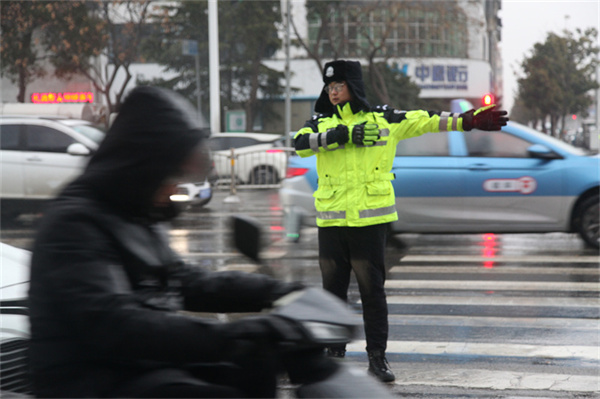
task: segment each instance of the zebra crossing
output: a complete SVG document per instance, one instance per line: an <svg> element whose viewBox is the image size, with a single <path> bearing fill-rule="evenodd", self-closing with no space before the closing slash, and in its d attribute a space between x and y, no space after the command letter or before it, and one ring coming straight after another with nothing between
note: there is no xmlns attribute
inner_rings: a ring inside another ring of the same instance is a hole
<svg viewBox="0 0 600 399"><path fill-rule="evenodd" d="M463 248L467 254L446 253L433 255L421 253L418 247L412 248L390 268L386 284L390 327L387 356L397 377L392 389L401 396L421 397L426 393L437 392L437 396L467 394L471 397L561 397L600 397L600 312L598 255L573 255L571 251L558 251L551 256L520 254L489 257L470 252L468 245ZM348 345L348 359L363 364L366 360L364 338ZM360 308L360 300L356 299L355 307ZM420 249L425 252L441 248Z"/></svg>
<svg viewBox="0 0 600 399"><path fill-rule="evenodd" d="M419 398L600 398L600 278L598 253L584 248L576 235L559 234L494 236L496 235L402 235L403 246L392 248L387 255L389 268L386 286L390 327L387 357L398 379L389 388L400 397ZM317 258L316 228L303 228L300 243L286 243L282 229L281 212L275 197L266 196L244 210L264 223L271 246L262 254L276 276L288 280L299 280L318 287L321 281ZM190 215L191 232L186 221L182 230L171 229L173 245L191 258L220 270L234 267L252 272L257 267L240 258L220 237L226 235L228 227L224 221L233 211L216 201L209 214ZM364 337L360 336L348 345L347 360L364 369L367 364ZM360 312L360 298L354 283L349 292L352 306Z"/></svg>
<svg viewBox="0 0 600 399"><path fill-rule="evenodd" d="M398 379L389 388L400 397L421 398L600 398L600 278L598 253L584 248L576 235L558 234L538 235L402 235L404 246L391 249L387 255L390 268L386 285L390 327L387 356ZM264 224L267 238L272 244L263 254L276 276L286 280L304 281L308 285L319 286L321 281L317 259L316 228L305 228L299 243L287 243L284 239L282 212L274 193L245 193L241 206L225 204L221 198L226 194L218 193L208 207L182 215L170 228L171 245L187 260L213 270L237 269L255 273L258 267L241 257L230 245L228 217L238 212L258 218ZM3 230L3 241L26 249L31 245L35 223ZM348 346L348 361L366 369L365 338L359 337ZM350 293L353 307L360 311L358 290L353 286Z"/></svg>

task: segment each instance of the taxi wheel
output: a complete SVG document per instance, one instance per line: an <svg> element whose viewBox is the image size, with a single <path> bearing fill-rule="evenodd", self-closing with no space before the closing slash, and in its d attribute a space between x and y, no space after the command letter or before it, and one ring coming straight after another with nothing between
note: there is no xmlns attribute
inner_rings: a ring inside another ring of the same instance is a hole
<svg viewBox="0 0 600 399"><path fill-rule="evenodd" d="M599 195L593 195L585 200L579 205L576 218L576 228L582 239L589 245L596 248L600 247L600 219L599 221L600 210Z"/></svg>

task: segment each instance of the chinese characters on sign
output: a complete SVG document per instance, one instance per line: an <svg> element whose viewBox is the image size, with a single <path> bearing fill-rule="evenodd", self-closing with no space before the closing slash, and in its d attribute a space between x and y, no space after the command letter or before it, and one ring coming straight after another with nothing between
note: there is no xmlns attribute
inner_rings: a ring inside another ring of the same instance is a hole
<svg viewBox="0 0 600 399"><path fill-rule="evenodd" d="M32 103L93 103L94 99L94 94L91 92L63 92L61 93L48 92L44 93L32 93L31 98Z"/></svg>
<svg viewBox="0 0 600 399"><path fill-rule="evenodd" d="M430 65L422 64L415 67L415 75L417 83L421 89L443 89L468 90L468 66L463 66L436 64Z"/></svg>

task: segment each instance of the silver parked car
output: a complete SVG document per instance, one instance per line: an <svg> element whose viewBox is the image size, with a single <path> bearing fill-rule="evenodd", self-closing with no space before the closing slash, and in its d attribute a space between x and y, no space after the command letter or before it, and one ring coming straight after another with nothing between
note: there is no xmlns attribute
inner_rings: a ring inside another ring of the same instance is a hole
<svg viewBox="0 0 600 399"><path fill-rule="evenodd" d="M53 117L17 116L2 115L0 119L0 167L1 171L0 194L2 217L9 220L22 213L37 212L41 210L44 202L54 197L72 180L82 173L90 158L105 136L105 132L88 121ZM201 206L207 204L212 197L212 188L208 181L202 182L185 182L179 185L178 194L171 199L187 206Z"/></svg>
<svg viewBox="0 0 600 399"><path fill-rule="evenodd" d="M276 184L285 177L287 165L287 152L280 146L282 136L277 134L251 133L215 133L209 139L211 150L213 154L216 172L220 178L230 178L232 174L231 154L233 148L235 177L238 182L250 184Z"/></svg>
<svg viewBox="0 0 600 399"><path fill-rule="evenodd" d="M61 118L16 116L0 116L0 154L2 182L0 188L0 196L3 216L14 216L22 212L37 210L42 201L52 198L69 182L82 172L91 155L97 148L105 136L104 132L87 121Z"/></svg>
<svg viewBox="0 0 600 399"><path fill-rule="evenodd" d="M29 251L0 243L0 262L2 275L0 287L0 385L0 397L11 398L25 398L32 394L28 372L28 344L30 337L30 329L28 316L27 299L29 284L29 266L31 254Z"/></svg>

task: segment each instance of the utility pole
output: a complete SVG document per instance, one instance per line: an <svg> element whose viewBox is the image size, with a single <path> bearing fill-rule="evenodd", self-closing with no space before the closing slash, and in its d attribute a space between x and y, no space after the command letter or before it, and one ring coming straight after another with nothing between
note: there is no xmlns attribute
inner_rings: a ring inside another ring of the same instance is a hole
<svg viewBox="0 0 600 399"><path fill-rule="evenodd" d="M600 133L600 88L596 89L595 98L596 106L595 113L595 126L594 130L589 133L590 135L588 143L589 143L588 148L592 150L598 151L599 147ZM600 64L598 64L596 68L596 78L598 82L600 78Z"/></svg>
<svg viewBox="0 0 600 399"><path fill-rule="evenodd" d="M218 5L217 0L208 0L209 40L209 56L210 96L210 127L213 134L221 131L220 100L220 81L219 58L219 49L218 44L219 40L218 33Z"/></svg>
<svg viewBox="0 0 600 399"><path fill-rule="evenodd" d="M202 116L201 103L201 96L200 73L200 60L199 53L200 52L196 51L195 60L195 68L197 87L196 86L197 102L197 114L198 119L202 122L205 120ZM197 49L197 44L196 47ZM201 126L204 127L206 126Z"/></svg>
<svg viewBox="0 0 600 399"><path fill-rule="evenodd" d="M202 117L201 104L201 96L200 73L200 63L198 47L198 42L195 40L182 40L182 54L185 55L194 56L195 58L196 87L197 103L197 117L200 122L204 124L204 118Z"/></svg>
<svg viewBox="0 0 600 399"><path fill-rule="evenodd" d="M290 36L291 14L291 4L290 0L286 0L286 21L285 44L286 59L285 68L286 87L285 96L285 142L287 147L291 147L291 139L290 135L291 129L291 85L290 81L291 77L290 68Z"/></svg>

